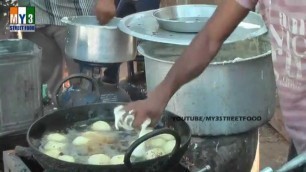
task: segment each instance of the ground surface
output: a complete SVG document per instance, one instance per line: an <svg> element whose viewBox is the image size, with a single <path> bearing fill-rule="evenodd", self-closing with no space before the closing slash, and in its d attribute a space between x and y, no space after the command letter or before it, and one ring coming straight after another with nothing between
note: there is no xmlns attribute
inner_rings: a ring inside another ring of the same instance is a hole
<svg viewBox="0 0 306 172"><path fill-rule="evenodd" d="M280 167L283 163L287 161L287 156L289 147L289 143L276 131L269 125L266 125L260 128L260 163L261 169L268 166L272 167L274 169Z"/></svg>

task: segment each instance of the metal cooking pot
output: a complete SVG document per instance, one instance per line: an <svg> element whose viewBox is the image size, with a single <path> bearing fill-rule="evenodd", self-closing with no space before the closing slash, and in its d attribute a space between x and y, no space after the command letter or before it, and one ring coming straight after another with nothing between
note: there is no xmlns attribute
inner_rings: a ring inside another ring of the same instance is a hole
<svg viewBox="0 0 306 172"><path fill-rule="evenodd" d="M48 156L40 152L39 148L43 134L47 132L53 132L64 131L70 127L73 127L76 123L81 124L91 123L98 120L101 120L109 122L114 122L114 118L113 109L117 106L125 103L103 103L101 104L95 104L87 105L60 110L50 114L46 115L35 122L32 125L28 131L27 136L27 141L31 149L29 150L44 169L52 171L64 172L68 171L93 172L115 172L130 171L139 172L150 171L161 172L166 171L174 165L178 164L186 151L189 145L191 137L191 132L188 124L181 120L177 120L179 117L169 112L165 112L159 124L154 131L145 135L134 142L127 151L125 155L124 164L120 165L93 165L73 163L62 161ZM139 144L155 136L164 133L170 134L175 137L176 145L173 150L169 155L162 156L155 159L132 163L131 163L130 158L133 151Z"/></svg>
<svg viewBox="0 0 306 172"><path fill-rule="evenodd" d="M271 53L271 47L265 36L249 39L235 43L223 45L219 53L202 74L197 78L180 88L171 99L166 108L168 110L184 118L191 128L193 135L224 135L235 134L245 132L258 127L268 122L274 114L276 89ZM180 56L186 47L168 44L164 44L151 42L145 42L139 45L138 50L145 57L146 79L148 92L154 89L165 77L173 65L175 60Z"/></svg>
<svg viewBox="0 0 306 172"><path fill-rule="evenodd" d="M117 18L112 19L108 24L102 26L97 21L95 16L76 16L72 17L64 17L61 21L66 24L68 29L67 36L65 51L68 56L74 59L86 62L97 63L113 63L130 61L136 59L136 42L135 38L124 33L119 30L117 26L121 19Z"/></svg>

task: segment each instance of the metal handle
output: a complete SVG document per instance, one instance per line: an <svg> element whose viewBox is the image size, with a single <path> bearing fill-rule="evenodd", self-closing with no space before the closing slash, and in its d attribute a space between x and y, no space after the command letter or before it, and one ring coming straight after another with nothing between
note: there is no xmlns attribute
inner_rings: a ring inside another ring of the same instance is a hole
<svg viewBox="0 0 306 172"><path fill-rule="evenodd" d="M306 164L306 151L302 153L288 162L282 166L277 170L273 170L271 167L267 167L260 171L261 172L274 172L272 171L279 172L288 172L293 170L297 168L302 166L302 165Z"/></svg>
<svg viewBox="0 0 306 172"><path fill-rule="evenodd" d="M173 160L177 158L176 157L175 155L178 153L181 143L181 139L177 132L171 129L165 128L161 128L163 129L154 130L151 132L141 137L134 142L128 149L124 157L124 163L132 172L133 166L130 160L131 156L133 152L140 144L149 139L155 136L162 134L168 134L172 135L175 139L176 143L175 146L172 151L168 156L169 156L169 159L167 161L168 164L171 164Z"/></svg>
<svg viewBox="0 0 306 172"><path fill-rule="evenodd" d="M54 102L56 106L61 107L63 106L59 104L58 95L61 88L64 83L72 79L79 78L83 78L89 81L93 84L92 90L98 95L100 95L99 91L98 87L99 89L98 83L92 78L86 75L82 74L75 74L71 75L67 77L60 82L58 84L55 88L56 88L55 93L54 91L53 97L55 97L55 102Z"/></svg>
<svg viewBox="0 0 306 172"><path fill-rule="evenodd" d="M306 164L306 151L302 153L285 164L280 168L277 170L275 171L278 172L287 172L296 168L300 167L305 164Z"/></svg>

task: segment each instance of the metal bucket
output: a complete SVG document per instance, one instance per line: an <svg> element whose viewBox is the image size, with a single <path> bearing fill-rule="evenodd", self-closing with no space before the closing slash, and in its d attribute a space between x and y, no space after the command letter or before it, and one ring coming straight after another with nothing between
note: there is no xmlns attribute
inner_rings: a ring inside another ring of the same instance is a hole
<svg viewBox="0 0 306 172"><path fill-rule="evenodd" d="M136 58L136 42L135 38L120 31L117 26L121 18L115 18L106 25L100 26L95 16L76 16L74 17L64 17L61 21L67 25L68 31L66 41L66 46L65 51L68 56L74 59L81 61L95 63L113 63L131 61Z"/></svg>
<svg viewBox="0 0 306 172"><path fill-rule="evenodd" d="M268 122L273 117L275 106L275 98L276 88L271 55L271 47L269 43L266 39L266 34L259 37L229 44L224 44L219 53L203 73L197 78L180 88L171 99L166 108L166 109L183 117L190 126L192 130L192 134L200 136L205 135L227 135L245 132L258 127ZM163 80L175 61L180 55L186 47L182 46L149 42L144 42L138 46L138 50L145 57L146 79L148 92L152 90Z"/></svg>
<svg viewBox="0 0 306 172"><path fill-rule="evenodd" d="M0 136L4 136L22 131L26 131L31 124L42 114L41 87L40 71L41 55L41 50L33 43L27 40L1 40L0 43Z"/></svg>

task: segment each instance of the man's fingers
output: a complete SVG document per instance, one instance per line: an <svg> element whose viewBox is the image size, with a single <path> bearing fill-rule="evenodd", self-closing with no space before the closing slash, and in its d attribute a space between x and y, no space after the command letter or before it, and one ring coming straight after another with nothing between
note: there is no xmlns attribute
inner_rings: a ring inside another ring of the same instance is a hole
<svg viewBox="0 0 306 172"><path fill-rule="evenodd" d="M138 111L136 113L135 111L134 117L135 115L135 119L133 123L133 127L138 128L140 128L143 123L146 119L147 118L146 115Z"/></svg>
<svg viewBox="0 0 306 172"><path fill-rule="evenodd" d="M123 109L128 112L132 110L135 110L136 106L135 108L136 105L134 104L136 104L140 101L134 101L136 102L129 103L126 105L125 105Z"/></svg>

